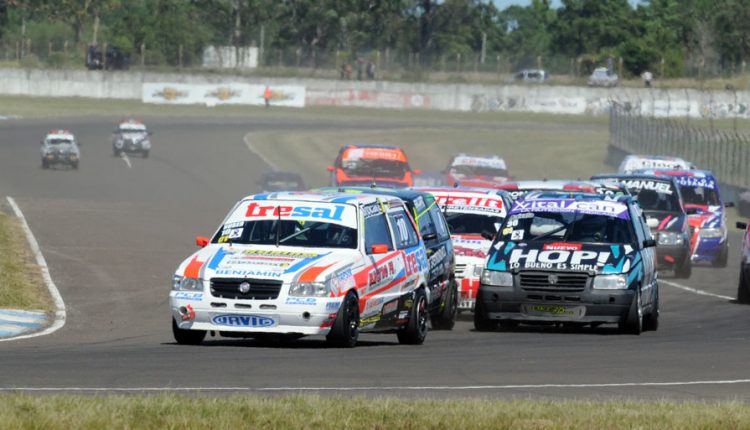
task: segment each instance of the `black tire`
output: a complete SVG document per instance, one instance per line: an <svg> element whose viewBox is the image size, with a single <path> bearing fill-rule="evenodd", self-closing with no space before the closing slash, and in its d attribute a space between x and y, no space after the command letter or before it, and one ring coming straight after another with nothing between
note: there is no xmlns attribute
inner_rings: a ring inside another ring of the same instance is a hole
<svg viewBox="0 0 750 430"><path fill-rule="evenodd" d="M409 321L405 327L397 332L398 340L400 344L418 345L423 343L427 335L428 329L428 321L429 317L427 309L427 298L423 288L418 288L414 293L413 305L409 317Z"/></svg>
<svg viewBox="0 0 750 430"><path fill-rule="evenodd" d="M712 266L716 268L726 268L728 264L728 256L729 252L728 248L728 244L725 242L722 246L718 255L717 259L712 262Z"/></svg>
<svg viewBox="0 0 750 430"><path fill-rule="evenodd" d="M148 158L149 156L149 151L147 150L143 151L142 154L143 158Z"/></svg>
<svg viewBox="0 0 750 430"><path fill-rule="evenodd" d="M452 330L455 325L458 305L458 296L457 285L454 279L449 284L449 289L448 294L442 307L442 311L431 319L432 329L439 330Z"/></svg>
<svg viewBox="0 0 750 430"><path fill-rule="evenodd" d="M648 314L644 316L643 327L643 331L657 331L659 326L659 312L660 314L659 304L658 287L655 294L654 303L651 310Z"/></svg>
<svg viewBox="0 0 750 430"><path fill-rule="evenodd" d="M113 153L115 157L120 157L122 151L118 150L119 149L115 149L114 148Z"/></svg>
<svg viewBox="0 0 750 430"><path fill-rule="evenodd" d="M77 170L79 168L79 164L76 162L77 163L73 163L71 164L72 168Z"/></svg>
<svg viewBox="0 0 750 430"><path fill-rule="evenodd" d="M511 320L502 320L498 321L497 326L502 330L513 330L517 328L520 324L519 321Z"/></svg>
<svg viewBox="0 0 750 430"><path fill-rule="evenodd" d="M640 288L637 288L635 296L631 304L628 314L623 321L619 322L619 329L621 332L635 335L640 335L643 330L643 312L642 303L640 295Z"/></svg>
<svg viewBox="0 0 750 430"><path fill-rule="evenodd" d="M692 263L689 256L688 256L682 266L675 269L675 278L686 279L690 278L692 271Z"/></svg>
<svg viewBox="0 0 750 430"><path fill-rule="evenodd" d="M183 345L198 345L202 343L206 335L206 331L202 330L190 330L180 329L175 322L174 318L172 318L172 330L174 338L178 344Z"/></svg>
<svg viewBox="0 0 750 430"><path fill-rule="evenodd" d="M741 268L740 277L738 285L737 298L737 302L741 304L750 304L750 286L748 283L744 273L744 268Z"/></svg>
<svg viewBox="0 0 750 430"><path fill-rule="evenodd" d="M360 316L359 309L359 302L356 295L350 291L345 297L330 332L326 337L327 342L333 346L347 348L351 348L355 346L358 340Z"/></svg>
<svg viewBox="0 0 750 430"><path fill-rule="evenodd" d="M474 316L474 324L475 330L480 331L491 331L495 329L497 325L495 321L489 319L486 314L484 302L483 301L480 292L478 291L475 303Z"/></svg>
<svg viewBox="0 0 750 430"><path fill-rule="evenodd" d="M49 167L49 162L48 164L47 160L43 159L42 162L42 168L44 169L48 169Z"/></svg>

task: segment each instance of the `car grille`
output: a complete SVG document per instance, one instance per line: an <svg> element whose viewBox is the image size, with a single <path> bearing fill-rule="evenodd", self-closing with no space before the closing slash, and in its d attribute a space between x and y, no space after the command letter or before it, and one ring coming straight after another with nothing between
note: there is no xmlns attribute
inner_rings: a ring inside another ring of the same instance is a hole
<svg viewBox="0 0 750 430"><path fill-rule="evenodd" d="M237 278L215 278L211 280L211 287L210 289L212 296L227 299L260 300L272 300L278 297L283 281ZM250 287L247 293L240 292L240 285L244 282L250 283Z"/></svg>
<svg viewBox="0 0 750 430"><path fill-rule="evenodd" d="M584 290L589 278L588 274L582 273L541 272L520 272L520 284L522 289L528 291L551 292L580 292ZM552 283L550 277L557 277L556 282Z"/></svg>
<svg viewBox="0 0 750 430"><path fill-rule="evenodd" d="M455 277L458 278L464 278L466 274L467 265L465 264L456 264L455 267Z"/></svg>

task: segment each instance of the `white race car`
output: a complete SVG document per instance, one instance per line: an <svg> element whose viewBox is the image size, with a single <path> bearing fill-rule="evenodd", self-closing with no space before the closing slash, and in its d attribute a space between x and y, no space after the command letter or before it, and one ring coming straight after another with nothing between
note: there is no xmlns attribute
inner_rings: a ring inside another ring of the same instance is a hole
<svg viewBox="0 0 750 430"><path fill-rule="evenodd" d="M631 155L625 156L618 169L618 173L632 173L637 170L642 169L658 169L681 170L687 170L696 169L695 165L681 158L664 156L644 155Z"/></svg>
<svg viewBox="0 0 750 430"><path fill-rule="evenodd" d="M329 342L338 346L352 347L356 344L360 331L396 332L400 343L421 345L427 334L429 293L425 287L428 274L428 263L424 244L402 200L397 198L362 194L295 193L291 192L249 196L237 203L212 238L197 238L197 245L204 247L182 262L175 273L169 301L174 337L179 344L200 344L209 330L230 337L241 337L326 335Z"/></svg>
<svg viewBox="0 0 750 430"><path fill-rule="evenodd" d="M477 291L479 287L482 272L493 239L504 219L511 202L510 195L505 191L481 189L442 187L418 189L433 194L449 225L456 260L455 275L460 290L459 311L473 311Z"/></svg>

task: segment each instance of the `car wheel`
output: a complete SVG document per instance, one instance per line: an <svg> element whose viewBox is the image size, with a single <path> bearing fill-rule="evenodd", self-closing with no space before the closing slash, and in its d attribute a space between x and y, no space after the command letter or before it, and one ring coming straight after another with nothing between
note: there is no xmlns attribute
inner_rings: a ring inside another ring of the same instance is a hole
<svg viewBox="0 0 750 430"><path fill-rule="evenodd" d="M43 158L42 163L42 167L43 169L47 169L49 168L49 164L46 159L45 161Z"/></svg>
<svg viewBox="0 0 750 430"><path fill-rule="evenodd" d="M712 266L716 268L726 268L728 264L728 254L729 252L728 248L728 244L725 242L722 246L719 253L718 257L712 262Z"/></svg>
<svg viewBox="0 0 750 430"><path fill-rule="evenodd" d="M350 291L345 297L340 308L331 330L326 338L329 344L334 346L350 348L355 346L357 342L359 334L359 317L360 317L358 300L356 294Z"/></svg>
<svg viewBox="0 0 750 430"><path fill-rule="evenodd" d="M117 150L119 149L115 149L114 148L113 153L115 157L120 157L122 152L123 151Z"/></svg>
<svg viewBox="0 0 750 430"><path fill-rule="evenodd" d="M623 321L619 322L619 328L621 332L637 335L640 335L643 330L643 309L640 294L640 288L636 288L636 293L629 310L628 314Z"/></svg>
<svg viewBox="0 0 750 430"><path fill-rule="evenodd" d="M72 168L77 170L79 166L80 165L76 162L77 163L73 163L71 164Z"/></svg>
<svg viewBox="0 0 750 430"><path fill-rule="evenodd" d="M402 344L418 345L423 343L427 335L428 329L428 325L427 298L422 288L415 290L413 304L410 313L409 321L405 327L397 332L398 341Z"/></svg>
<svg viewBox="0 0 750 430"><path fill-rule="evenodd" d="M688 256L682 266L678 267L675 271L675 277L682 279L686 279L690 278L692 271L692 264L690 258Z"/></svg>
<svg viewBox="0 0 750 430"><path fill-rule="evenodd" d="M204 339L206 335L206 331L202 330L190 330L180 329L175 322L174 318L172 318L172 330L174 338L178 344L185 345L197 345L201 344Z"/></svg>
<svg viewBox="0 0 750 430"><path fill-rule="evenodd" d="M644 316L643 327L643 331L657 331L659 324L659 303L658 288L655 294L654 302L651 310L648 314Z"/></svg>
<svg viewBox="0 0 750 430"><path fill-rule="evenodd" d="M474 324L475 330L480 331L489 331L494 330L496 326L496 322L488 318L486 314L484 302L483 301L481 295L478 291L475 303L474 316Z"/></svg>
<svg viewBox="0 0 750 430"><path fill-rule="evenodd" d="M442 311L435 317L431 321L433 329L440 330L452 330L455 324L458 304L458 293L455 279L452 279L449 284L449 291L444 303Z"/></svg>
<svg viewBox="0 0 750 430"><path fill-rule="evenodd" d="M745 276L745 272L744 268L741 268L740 277L738 285L737 298L737 302L741 304L750 304L750 287Z"/></svg>
<svg viewBox="0 0 750 430"><path fill-rule="evenodd" d="M147 150L145 151L143 151L142 154L143 158L148 158L149 154L149 151Z"/></svg>

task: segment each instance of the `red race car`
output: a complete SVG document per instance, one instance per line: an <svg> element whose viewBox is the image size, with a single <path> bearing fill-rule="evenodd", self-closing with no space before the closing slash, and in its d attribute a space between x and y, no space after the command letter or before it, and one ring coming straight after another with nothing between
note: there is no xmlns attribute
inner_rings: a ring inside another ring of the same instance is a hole
<svg viewBox="0 0 750 430"><path fill-rule="evenodd" d="M417 169L412 169L409 165L408 159L404 151L400 147L381 145L350 145L342 147L333 165L327 167L331 175L331 182L333 186L371 186L374 182L378 187L397 188L410 187L414 185L414 176L422 173Z"/></svg>
<svg viewBox="0 0 750 430"><path fill-rule="evenodd" d="M507 171L507 167L504 159L497 156L484 156L464 154L460 154L453 157L446 170L446 183L450 186L454 186L459 185L469 187L494 188L503 183L511 179Z"/></svg>

